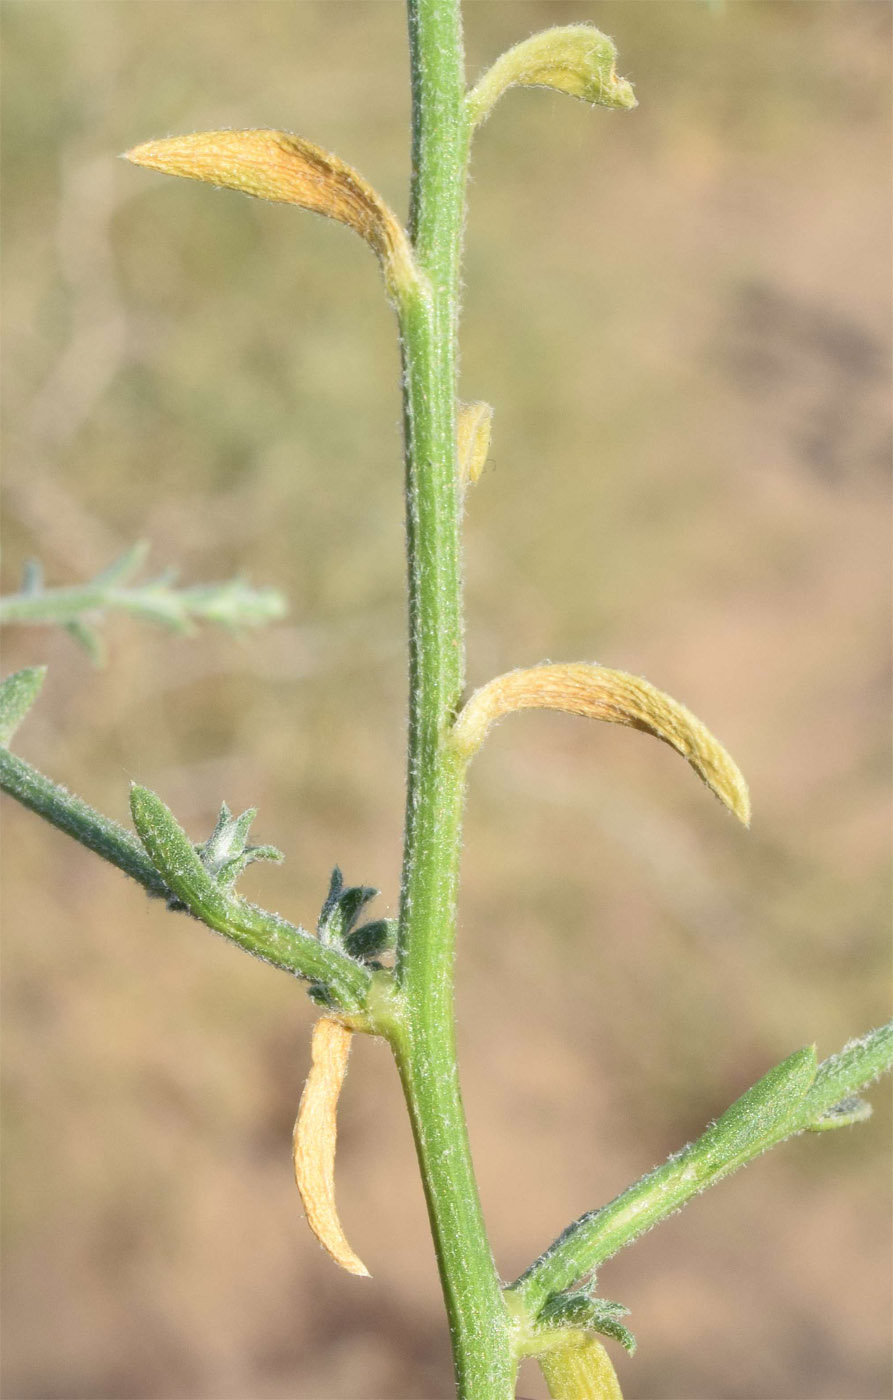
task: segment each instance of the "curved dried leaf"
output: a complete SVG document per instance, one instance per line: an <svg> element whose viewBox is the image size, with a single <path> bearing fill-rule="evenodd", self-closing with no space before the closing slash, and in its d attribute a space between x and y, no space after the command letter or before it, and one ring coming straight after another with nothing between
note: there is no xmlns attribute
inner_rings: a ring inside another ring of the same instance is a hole
<svg viewBox="0 0 893 1400"><path fill-rule="evenodd" d="M293 204L346 224L363 237L377 253L389 282L397 287L415 282L416 274L409 242L397 218L369 183L357 171L327 151L295 135L276 130L260 129L239 131L223 130L197 133L147 142L128 151L125 157L134 164L236 190L270 201Z"/></svg>
<svg viewBox="0 0 893 1400"><path fill-rule="evenodd" d="M336 1112L338 1099L346 1073L353 1033L340 1022L324 1016L314 1026L312 1041L312 1065L302 1096L294 1129L293 1152L295 1178L310 1228L331 1258L347 1271L360 1276L369 1276L369 1271L351 1248L345 1236L336 1209L334 1191L334 1167L337 1131Z"/></svg>
<svg viewBox="0 0 893 1400"><path fill-rule="evenodd" d="M512 671L489 682L472 695L456 719L453 731L453 745L467 758L478 750L492 724L504 715L527 707L557 710L637 728L665 741L684 757L712 791L747 826L750 820L750 798L745 780L726 750L689 710L641 678L593 663L549 664Z"/></svg>
<svg viewBox="0 0 893 1400"><path fill-rule="evenodd" d="M623 1400L620 1385L610 1358L601 1343L584 1335L565 1346L544 1352L537 1357L553 1400Z"/></svg>
<svg viewBox="0 0 893 1400"><path fill-rule="evenodd" d="M631 83L616 74L617 49L612 40L589 23L555 27L539 32L513 46L499 57L466 98L473 126L485 119L503 93L513 86L535 86L555 89L589 104L624 110L635 108L637 104Z"/></svg>

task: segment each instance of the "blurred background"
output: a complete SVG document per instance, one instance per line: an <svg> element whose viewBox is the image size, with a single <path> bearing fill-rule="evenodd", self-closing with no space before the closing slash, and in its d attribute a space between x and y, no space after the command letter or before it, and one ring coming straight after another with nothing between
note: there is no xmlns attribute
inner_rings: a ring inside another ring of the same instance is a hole
<svg viewBox="0 0 893 1400"><path fill-rule="evenodd" d="M824 1056L888 1015L889 8L878 3L471 2L465 7L470 74L540 26L591 20L615 38L642 105L631 115L594 111L550 92L510 93L476 141L470 193L461 394L496 406L491 462L467 501L469 681L542 660L590 658L642 674L689 705L728 746L751 781L755 818L745 835L669 750L637 734L550 714L517 716L493 734L471 773L458 964L460 1060L481 1191L500 1270L512 1278L577 1214L605 1201L692 1136L770 1066L812 1039ZM115 157L144 138L219 126L282 126L340 153L406 212L408 58L402 5L341 0L6 0L4 28L5 589L15 590L25 558L39 555L53 584L86 579L137 537L191 583L242 573L287 595L287 622L236 640L209 630L187 642L120 619L108 623L109 665L98 671L62 632L10 630L3 669L48 662L48 686L16 745L31 762L124 821L131 777L156 788L198 841L209 834L220 802L261 808L253 835L286 851L284 867L252 867L243 892L305 924L315 919L333 866L382 890L375 912L395 913L399 875L406 692L398 364L394 327L369 250L347 231L298 212L133 169ZM316 1012L296 984L156 905L113 870L9 802L5 806L4 1395L84 1400L441 1400L452 1392L448 1342L399 1083L383 1045L358 1042L341 1107L337 1191L348 1235L374 1279L341 1275L308 1235L292 1180L289 1144ZM692 1206L604 1268L599 1291L630 1306L640 1353L630 1361L610 1343L628 1399L875 1400L890 1393L889 1095L865 1128L791 1143ZM546 1395L532 1364L520 1393Z"/></svg>

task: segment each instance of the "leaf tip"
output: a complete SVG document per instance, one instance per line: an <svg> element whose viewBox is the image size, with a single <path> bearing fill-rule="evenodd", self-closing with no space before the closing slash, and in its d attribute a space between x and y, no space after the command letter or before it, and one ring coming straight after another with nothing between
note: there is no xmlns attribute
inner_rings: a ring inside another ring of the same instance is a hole
<svg viewBox="0 0 893 1400"><path fill-rule="evenodd" d="M11 674L0 683L0 747L7 747L22 722L26 717L41 691L47 672L46 665L26 668Z"/></svg>

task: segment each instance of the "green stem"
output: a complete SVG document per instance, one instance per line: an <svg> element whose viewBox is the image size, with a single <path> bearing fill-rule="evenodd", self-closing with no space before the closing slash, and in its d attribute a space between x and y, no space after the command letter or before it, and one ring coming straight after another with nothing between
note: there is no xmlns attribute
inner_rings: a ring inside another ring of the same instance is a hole
<svg viewBox="0 0 893 1400"><path fill-rule="evenodd" d="M137 837L118 823L98 812L81 799L5 748L0 748L0 788L26 807L112 864L142 885L150 895L167 898L171 891L150 861Z"/></svg>
<svg viewBox="0 0 893 1400"><path fill-rule="evenodd" d="M458 0L408 0L413 106L412 238L422 285L403 299L399 311L403 359L410 634L410 722L406 821L397 973L404 999L405 1018L393 1045L412 1123L451 1332L460 1400L508 1400L514 1393L515 1360L510 1324L484 1226L458 1082L454 1026L453 973L456 904L465 764L450 752L447 739L463 687L464 667L460 548L460 503L456 445L456 337L459 302L459 275L469 130L464 105L464 65Z"/></svg>

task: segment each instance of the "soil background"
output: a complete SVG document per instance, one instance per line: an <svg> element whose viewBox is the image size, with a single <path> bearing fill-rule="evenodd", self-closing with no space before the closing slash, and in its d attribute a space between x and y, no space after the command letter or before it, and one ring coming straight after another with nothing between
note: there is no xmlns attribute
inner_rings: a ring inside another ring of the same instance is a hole
<svg viewBox="0 0 893 1400"><path fill-rule="evenodd" d="M500 1270L512 1278L568 1223L680 1147L771 1065L813 1039L824 1056L889 1014L889 6L879 3L471 2L466 7L470 74L538 27L587 19L614 36L641 103L632 115L596 111L547 91L510 93L475 142L468 227L461 394L496 406L491 462L469 496L466 545L470 682L535 661L590 658L642 674L689 705L729 747L752 783L755 822L745 835L670 751L642 735L554 715L520 715L495 731L471 772L458 961L460 1060L481 1191ZM116 154L149 137L219 127L282 126L340 153L405 214L409 107L406 38L401 4L276 0L5 0L4 175L5 588L38 555L52 584L87 579L138 537L190 584L240 572L287 595L288 621L235 640L211 629L181 640L116 617L104 628L110 660L97 670L65 634L31 628L6 637L4 669L49 663L45 695L15 742L23 756L123 821L130 778L157 789L198 841L210 832L219 805L260 807L255 837L283 848L287 863L248 872L246 895L312 924L336 861L350 880L380 886L379 913L395 912L399 877L406 692L398 361L393 322L369 251L347 231L301 213L130 168ZM452 1387L447 1336L398 1082L383 1046L359 1042L342 1102L337 1191L349 1238L373 1271L372 1281L341 1276L307 1233L292 1180L289 1147L315 1010L295 984L146 900L140 889L10 803L4 821L4 1396L19 1400L445 1400ZM603 1268L599 1292L628 1304L640 1352L615 1358L628 1400L880 1400L890 1394L889 1095L877 1092L875 1120L855 1131L795 1141L721 1186ZM519 1389L546 1395L532 1365Z"/></svg>

